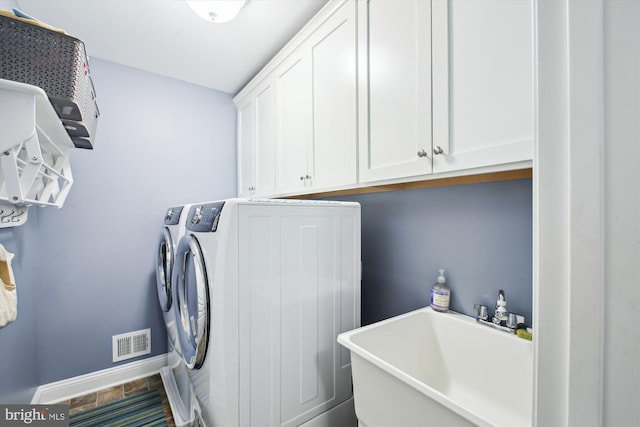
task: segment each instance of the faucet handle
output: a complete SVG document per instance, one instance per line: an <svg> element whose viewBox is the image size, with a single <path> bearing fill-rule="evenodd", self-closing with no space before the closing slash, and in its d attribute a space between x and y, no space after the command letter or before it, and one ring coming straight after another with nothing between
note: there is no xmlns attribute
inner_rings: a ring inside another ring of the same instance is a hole
<svg viewBox="0 0 640 427"><path fill-rule="evenodd" d="M474 304L474 308L477 312L476 319L487 320L488 318L488 307L485 305L478 304Z"/></svg>
<svg viewBox="0 0 640 427"><path fill-rule="evenodd" d="M516 329L517 325L520 324L524 323L524 316L519 315L515 313L508 313L507 317L507 321L506 325L511 329Z"/></svg>
<svg viewBox="0 0 640 427"><path fill-rule="evenodd" d="M515 329L517 325L517 315L514 313L508 313L506 326L507 325L510 329Z"/></svg>

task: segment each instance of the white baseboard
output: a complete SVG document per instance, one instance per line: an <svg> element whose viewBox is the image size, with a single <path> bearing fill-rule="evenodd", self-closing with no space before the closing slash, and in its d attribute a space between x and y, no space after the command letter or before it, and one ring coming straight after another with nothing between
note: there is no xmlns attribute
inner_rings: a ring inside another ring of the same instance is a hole
<svg viewBox="0 0 640 427"><path fill-rule="evenodd" d="M152 357L79 376L55 382L42 385L38 387L31 401L32 404L50 404L68 400L72 398L127 382L159 373L160 369L167 365L167 355L163 354L158 356Z"/></svg>

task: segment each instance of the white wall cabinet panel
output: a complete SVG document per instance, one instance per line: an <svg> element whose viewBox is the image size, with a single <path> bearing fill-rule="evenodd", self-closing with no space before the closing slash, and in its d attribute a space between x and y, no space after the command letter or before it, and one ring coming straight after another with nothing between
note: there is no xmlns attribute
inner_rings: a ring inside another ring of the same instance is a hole
<svg viewBox="0 0 640 427"><path fill-rule="evenodd" d="M433 156L433 172L435 173L531 160L533 155L533 5L531 0L506 1L500 0L432 0L433 75L433 145L435 150L443 152Z"/></svg>
<svg viewBox="0 0 640 427"><path fill-rule="evenodd" d="M356 183L357 118L356 99L356 58L355 2L347 2L326 20L276 71L278 160L277 165L277 190L279 194L298 193L306 191L314 191Z"/></svg>
<svg viewBox="0 0 640 427"><path fill-rule="evenodd" d="M368 0L359 2L360 108L360 180L364 182L426 174L431 172L431 102L431 21L430 2L422 0L401 1L387 0Z"/></svg>
<svg viewBox="0 0 640 427"><path fill-rule="evenodd" d="M274 195L275 191L275 145L274 88L271 79L258 86L256 90L237 104L238 116L238 134L237 138L238 148L238 196L242 197Z"/></svg>
<svg viewBox="0 0 640 427"><path fill-rule="evenodd" d="M357 115L356 98L357 94L356 79L356 48L355 1L346 4L321 27L310 39L312 62L313 88L313 131L312 154L309 173L311 177L310 188L315 190L353 184L357 183Z"/></svg>
<svg viewBox="0 0 640 427"><path fill-rule="evenodd" d="M304 189L309 178L307 159L308 146L312 138L312 85L310 52L299 52L277 70L276 81L277 153L277 189L278 193L298 192Z"/></svg>
<svg viewBox="0 0 640 427"><path fill-rule="evenodd" d="M275 92L273 82L270 80L259 86L255 98L255 144L254 149L256 154L255 161L255 182L253 190L253 196L267 196L275 194Z"/></svg>
<svg viewBox="0 0 640 427"><path fill-rule="evenodd" d="M255 146L254 141L255 119L255 105L251 96L237 105L237 143L238 161L237 159L238 175L238 197L246 197L251 196L255 181Z"/></svg>

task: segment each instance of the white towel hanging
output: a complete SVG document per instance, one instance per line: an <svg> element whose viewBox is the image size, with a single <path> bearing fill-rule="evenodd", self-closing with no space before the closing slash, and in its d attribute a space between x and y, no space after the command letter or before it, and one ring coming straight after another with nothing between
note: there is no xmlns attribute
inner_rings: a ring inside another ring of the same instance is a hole
<svg viewBox="0 0 640 427"><path fill-rule="evenodd" d="M0 329L15 321L17 314L17 295L15 281L11 265L14 254L7 251L4 246L0 243Z"/></svg>

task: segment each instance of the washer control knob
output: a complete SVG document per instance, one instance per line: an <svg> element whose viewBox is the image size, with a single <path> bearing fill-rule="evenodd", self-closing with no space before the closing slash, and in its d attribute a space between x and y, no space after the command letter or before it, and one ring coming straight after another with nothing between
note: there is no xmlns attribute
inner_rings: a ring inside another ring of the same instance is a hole
<svg viewBox="0 0 640 427"><path fill-rule="evenodd" d="M198 206L195 210L191 220L191 223L194 224L194 225L199 223L202 218L203 214L202 213L202 206Z"/></svg>

